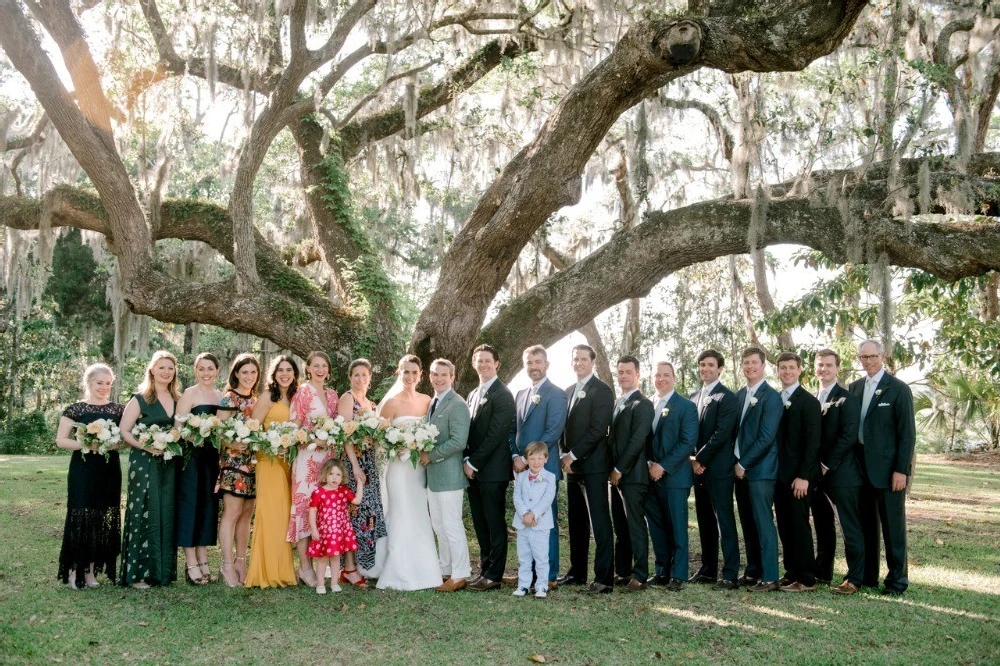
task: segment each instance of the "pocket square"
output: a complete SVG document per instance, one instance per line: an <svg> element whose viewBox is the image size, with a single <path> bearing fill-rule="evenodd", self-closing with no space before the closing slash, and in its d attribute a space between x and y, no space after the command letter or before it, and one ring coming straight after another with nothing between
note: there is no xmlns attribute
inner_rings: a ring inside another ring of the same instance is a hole
<svg viewBox="0 0 1000 666"><path fill-rule="evenodd" d="M892 405L889 403L880 403L876 406L881 407L888 407Z"/></svg>

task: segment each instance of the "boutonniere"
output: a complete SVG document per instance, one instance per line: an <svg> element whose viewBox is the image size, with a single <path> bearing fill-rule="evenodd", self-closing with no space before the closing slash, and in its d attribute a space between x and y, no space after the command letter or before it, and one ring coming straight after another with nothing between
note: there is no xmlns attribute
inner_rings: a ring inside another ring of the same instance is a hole
<svg viewBox="0 0 1000 666"><path fill-rule="evenodd" d="M791 403L789 400L785 400L787 401L784 401L784 407L785 409L789 409L791 407Z"/></svg>
<svg viewBox="0 0 1000 666"><path fill-rule="evenodd" d="M831 407L837 407L842 405L846 398L842 397L835 401L829 401L825 403L821 406L821 412L824 416Z"/></svg>
<svg viewBox="0 0 1000 666"><path fill-rule="evenodd" d="M537 394L531 397L531 403L535 405L539 404L541 399L540 395Z"/></svg>
<svg viewBox="0 0 1000 666"><path fill-rule="evenodd" d="M758 401L757 397L751 396L750 399L749 403L751 407L756 405Z"/></svg>
<svg viewBox="0 0 1000 666"><path fill-rule="evenodd" d="M661 410L661 418L666 417L669 413L669 408L665 407Z"/></svg>
<svg viewBox="0 0 1000 666"><path fill-rule="evenodd" d="M480 407L484 406L487 402L488 401L486 397L484 397L479 400L479 405Z"/></svg>
<svg viewBox="0 0 1000 666"><path fill-rule="evenodd" d="M875 393L874 394L876 397L881 395L883 393L883 389L876 389Z"/></svg>
<svg viewBox="0 0 1000 666"><path fill-rule="evenodd" d="M577 392L576 396L578 400L580 400L586 397L586 392L583 390L581 390Z"/></svg>

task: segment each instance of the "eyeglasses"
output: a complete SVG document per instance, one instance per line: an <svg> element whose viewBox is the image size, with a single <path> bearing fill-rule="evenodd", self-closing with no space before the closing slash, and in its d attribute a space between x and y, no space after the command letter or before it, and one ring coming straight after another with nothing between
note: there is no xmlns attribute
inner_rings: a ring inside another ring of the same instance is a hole
<svg viewBox="0 0 1000 666"><path fill-rule="evenodd" d="M867 361L874 360L880 358L881 354L875 354L873 355L860 355L859 354L858 359L862 361Z"/></svg>

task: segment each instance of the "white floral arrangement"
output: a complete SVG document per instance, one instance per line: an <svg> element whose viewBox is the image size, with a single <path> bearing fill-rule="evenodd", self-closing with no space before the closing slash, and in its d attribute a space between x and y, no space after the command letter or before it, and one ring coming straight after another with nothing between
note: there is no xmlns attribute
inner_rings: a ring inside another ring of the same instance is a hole
<svg viewBox="0 0 1000 666"><path fill-rule="evenodd" d="M358 453L365 451L381 448L384 444L387 430L391 427L389 421L379 416L373 411L368 411L357 415L354 420L344 424L345 443L350 442Z"/></svg>
<svg viewBox="0 0 1000 666"><path fill-rule="evenodd" d="M669 413L669 408L665 407L661 410L661 415L660 413L661 418L662 418L666 417Z"/></svg>
<svg viewBox="0 0 1000 666"><path fill-rule="evenodd" d="M175 427L168 427L157 424L150 425L144 424L136 424L130 432L143 447L150 447L158 451L163 451L163 461L169 461L174 457L184 455L180 443L181 437L180 430Z"/></svg>
<svg viewBox="0 0 1000 666"><path fill-rule="evenodd" d="M790 400L785 400L783 404L784 404L784 408L787 410L788 409L792 406Z"/></svg>
<svg viewBox="0 0 1000 666"><path fill-rule="evenodd" d="M537 394L536 394L531 397L531 403L536 406L541 403L540 402L541 400L541 396Z"/></svg>
<svg viewBox="0 0 1000 666"><path fill-rule="evenodd" d="M180 437L195 447L202 447L207 442L218 441L225 431L224 422L218 416L210 415L189 414L175 417L175 420L181 423L180 432Z"/></svg>
<svg viewBox="0 0 1000 666"><path fill-rule="evenodd" d="M828 401L822 404L821 411L824 416L830 408L839 406L845 402L845 398L842 397L835 401Z"/></svg>
<svg viewBox="0 0 1000 666"><path fill-rule="evenodd" d="M220 441L228 446L237 445L241 445L251 448L257 439L257 435L261 432L262 426L259 420L251 418L244 418L241 416L234 416L222 422L220 429Z"/></svg>
<svg viewBox="0 0 1000 666"><path fill-rule="evenodd" d="M435 446L439 431L435 425L420 421L390 425L385 432L384 443L384 449L387 457L395 456L401 460L409 459L413 466L417 467L422 452L430 452Z"/></svg>
<svg viewBox="0 0 1000 666"><path fill-rule="evenodd" d="M298 450L298 445L305 444L309 441L309 433L290 420L283 422L273 422L264 430L258 431L251 444L251 449L259 455L267 455L275 457L285 457L292 463Z"/></svg>
<svg viewBox="0 0 1000 666"><path fill-rule="evenodd" d="M98 419L87 424L75 423L75 439L81 446L81 454L102 454L108 461L110 452L118 449L121 441L121 435L119 427L113 419Z"/></svg>
<svg viewBox="0 0 1000 666"><path fill-rule="evenodd" d="M758 401L757 397L751 396L749 402L750 406L752 407L756 405Z"/></svg>
<svg viewBox="0 0 1000 666"><path fill-rule="evenodd" d="M577 391L577 392L576 396L577 400L581 400L585 398L586 396L586 391L581 389L581 390Z"/></svg>

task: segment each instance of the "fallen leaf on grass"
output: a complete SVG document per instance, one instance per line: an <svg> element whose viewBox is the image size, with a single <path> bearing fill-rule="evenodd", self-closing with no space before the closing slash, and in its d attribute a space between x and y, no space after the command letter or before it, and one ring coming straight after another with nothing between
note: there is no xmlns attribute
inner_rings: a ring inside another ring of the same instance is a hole
<svg viewBox="0 0 1000 666"><path fill-rule="evenodd" d="M143 627L149 627L148 622L144 621L140 621L138 624L138 626Z"/></svg>
<svg viewBox="0 0 1000 666"><path fill-rule="evenodd" d="M546 663L546 659L543 655L539 654L532 654L527 657L528 660L535 663Z"/></svg>
<svg viewBox="0 0 1000 666"><path fill-rule="evenodd" d="M657 659L662 659L662 653L659 651L655 651L654 653L654 657Z"/></svg>
<svg viewBox="0 0 1000 666"><path fill-rule="evenodd" d="M935 544L941 546L945 545L944 541L938 537L936 537L934 541L935 541Z"/></svg>
<svg viewBox="0 0 1000 666"><path fill-rule="evenodd" d="M349 607L347 603L346 602L342 604L341 611L344 612L348 611Z"/></svg>
<svg viewBox="0 0 1000 666"><path fill-rule="evenodd" d="M951 642L955 642L955 639L949 635L944 636L947 640Z"/></svg>

